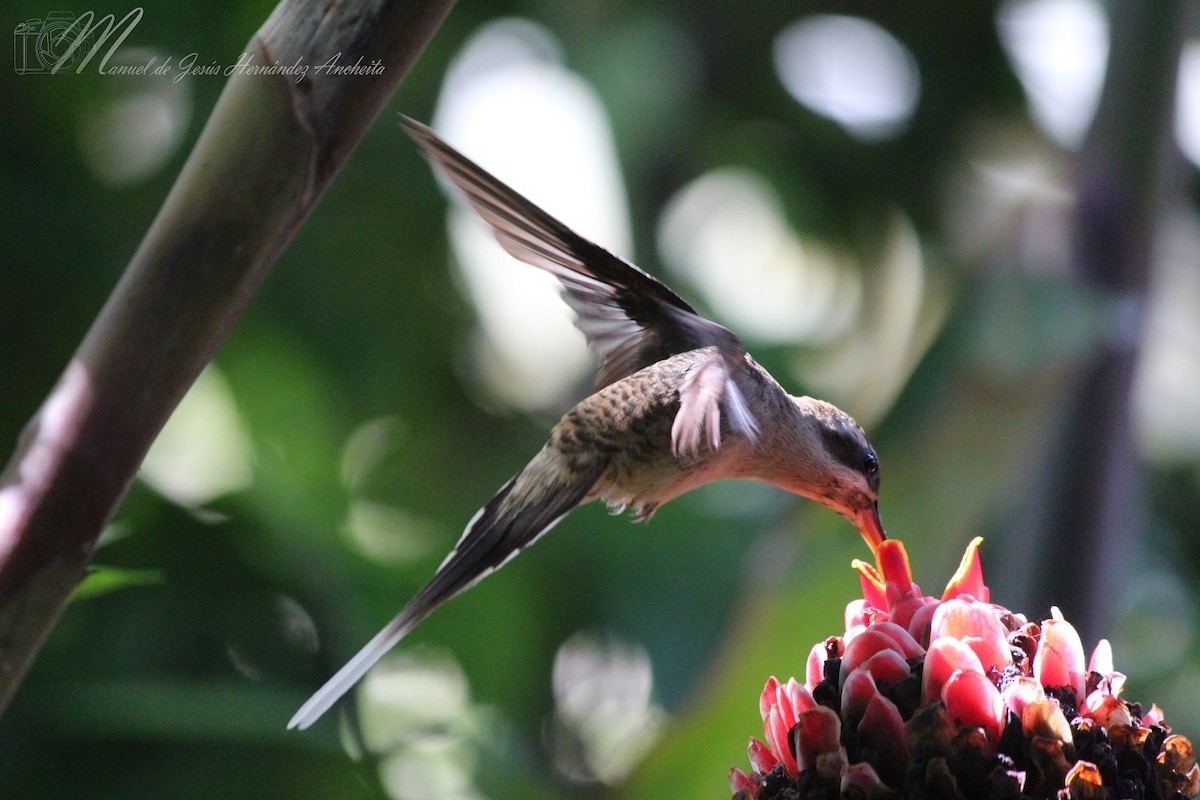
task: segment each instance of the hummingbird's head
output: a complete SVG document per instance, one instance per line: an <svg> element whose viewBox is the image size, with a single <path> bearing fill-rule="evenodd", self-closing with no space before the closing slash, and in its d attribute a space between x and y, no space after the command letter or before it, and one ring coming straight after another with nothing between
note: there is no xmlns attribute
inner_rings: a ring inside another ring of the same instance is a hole
<svg viewBox="0 0 1200 800"><path fill-rule="evenodd" d="M812 450L810 464L813 470L804 494L834 510L852 522L873 551L886 538L879 514L877 501L880 484L880 468L878 459L864 432L850 416L830 403L809 397L793 398L791 398L805 419L804 427L809 428L808 445Z"/></svg>

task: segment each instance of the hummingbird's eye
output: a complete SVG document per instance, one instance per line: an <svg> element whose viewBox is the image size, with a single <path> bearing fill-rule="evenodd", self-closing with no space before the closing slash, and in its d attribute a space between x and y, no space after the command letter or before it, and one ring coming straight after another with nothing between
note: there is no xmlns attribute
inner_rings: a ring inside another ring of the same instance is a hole
<svg viewBox="0 0 1200 800"><path fill-rule="evenodd" d="M869 477L879 474L879 464L876 456L871 450L866 450L863 456L862 470L863 474Z"/></svg>

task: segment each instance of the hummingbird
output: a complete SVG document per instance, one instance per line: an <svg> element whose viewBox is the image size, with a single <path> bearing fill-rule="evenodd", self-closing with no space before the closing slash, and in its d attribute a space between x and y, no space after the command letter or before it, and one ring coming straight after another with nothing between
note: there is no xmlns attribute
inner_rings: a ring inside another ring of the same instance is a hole
<svg viewBox="0 0 1200 800"><path fill-rule="evenodd" d="M595 391L564 414L540 451L472 517L459 541L429 581L388 624L299 709L287 727L306 729L345 694L376 662L441 604L477 583L533 543L576 507L600 499L615 515L629 509L635 521L648 520L663 503L709 482L728 478L755 479L821 503L851 521L873 551L886 538L876 504L880 482L879 460L862 430L848 414L822 399L792 396L749 355L736 334L705 318L658 279L578 234L452 148L425 125L403 116L401 125L439 172L458 188L511 256L555 275L599 364Z"/></svg>

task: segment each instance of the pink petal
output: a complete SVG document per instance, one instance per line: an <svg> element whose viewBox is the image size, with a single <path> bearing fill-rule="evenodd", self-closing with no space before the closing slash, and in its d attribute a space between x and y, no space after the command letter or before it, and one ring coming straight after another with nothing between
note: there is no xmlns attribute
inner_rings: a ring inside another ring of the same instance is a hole
<svg viewBox="0 0 1200 800"><path fill-rule="evenodd" d="M937 602L934 598L923 597L919 593L919 587L917 593L897 598L892 601L888 619L892 622L906 629L910 627L912 618L931 602Z"/></svg>
<svg viewBox="0 0 1200 800"><path fill-rule="evenodd" d="M878 693L869 702L858 725L858 732L861 739L869 748L880 755L875 765L887 781L896 785L901 785L908 768L909 756L906 740L904 723L898 710L892 702Z"/></svg>
<svg viewBox="0 0 1200 800"><path fill-rule="evenodd" d="M1083 647L1077 632L1071 624L1061 619L1049 619L1042 623L1040 640L1033 661L1033 675L1045 687L1068 687L1074 690L1077 703L1084 697L1085 681L1086 676Z"/></svg>
<svg viewBox="0 0 1200 800"><path fill-rule="evenodd" d="M859 573L864 605L887 610L885 583L883 577L875 567L860 560L856 559L851 564Z"/></svg>
<svg viewBox="0 0 1200 800"><path fill-rule="evenodd" d="M747 750L750 762L754 771L764 775L772 771L779 761L767 744L756 738L751 738Z"/></svg>
<svg viewBox="0 0 1200 800"><path fill-rule="evenodd" d="M1106 730L1119 726L1130 726L1134 723L1126 704L1113 695L1098 690L1091 693L1085 701L1080 711L1081 715L1093 719Z"/></svg>
<svg viewBox="0 0 1200 800"><path fill-rule="evenodd" d="M1001 693L1001 698L1004 706L1020 717L1027 705L1046 698L1044 690L1040 683L1031 677L1019 676L1009 682Z"/></svg>
<svg viewBox="0 0 1200 800"><path fill-rule="evenodd" d="M922 702L931 702L941 698L942 688L956 670L971 670L983 675L983 667L977 655L969 646L952 637L940 637L931 642L924 664L922 683Z"/></svg>
<svg viewBox="0 0 1200 800"><path fill-rule="evenodd" d="M796 716L786 692L786 686L777 684L777 692L776 701L773 710L777 711L779 715L781 723L785 729L789 729L795 724Z"/></svg>
<svg viewBox="0 0 1200 800"><path fill-rule="evenodd" d="M816 643L810 651L806 664L806 679L805 684L811 690L815 688L824 678L824 663L826 659L826 652L824 643Z"/></svg>
<svg viewBox="0 0 1200 800"><path fill-rule="evenodd" d="M1163 711L1156 704L1152 704L1150 710L1143 713L1141 720L1142 726L1149 726L1153 725L1162 726L1165 716Z"/></svg>
<svg viewBox="0 0 1200 800"><path fill-rule="evenodd" d="M768 679L760 696L759 703L761 717L764 721L766 720L771 708L777 701L779 685L777 678L772 674Z"/></svg>
<svg viewBox="0 0 1200 800"><path fill-rule="evenodd" d="M844 685L848 675L869 658L878 653L888 651L897 652L903 659L903 653L900 648L892 638L872 626L848 641L841 665L841 678Z"/></svg>
<svg viewBox="0 0 1200 800"><path fill-rule="evenodd" d="M886 635L893 640L904 657L910 659L925 655L925 650L907 630L894 622L886 621L880 621L872 624L870 629Z"/></svg>
<svg viewBox="0 0 1200 800"><path fill-rule="evenodd" d="M863 615L864 623L869 626L879 622L887 622L890 618L890 612L872 607L865 607Z"/></svg>
<svg viewBox="0 0 1200 800"><path fill-rule="evenodd" d="M834 656L840 658L844 652L845 648L844 641L839 637L831 637L823 642L817 643L810 651L806 665L806 679L805 684L810 691L816 687L824 678L824 663L830 656L830 648L834 650Z"/></svg>
<svg viewBox="0 0 1200 800"><path fill-rule="evenodd" d="M1112 649L1108 639L1100 639L1089 660L1088 671L1097 673L1106 676L1111 674L1115 671L1114 666Z"/></svg>
<svg viewBox="0 0 1200 800"><path fill-rule="evenodd" d="M952 674L942 688L941 697L951 718L961 725L984 728L989 742L998 743L1002 727L1004 706L995 685L981 672L959 669Z"/></svg>
<svg viewBox="0 0 1200 800"><path fill-rule="evenodd" d="M932 619L937 609L940 605L940 601L934 601L926 604L914 611L907 625L907 630L919 646L926 648L932 639L931 632Z"/></svg>
<svg viewBox="0 0 1200 800"><path fill-rule="evenodd" d="M768 716L765 727L766 739L774 754L785 767L789 775L794 777L796 773L796 761L788 742L788 733L791 726L786 726L781 719L777 708L772 708Z"/></svg>
<svg viewBox="0 0 1200 800"><path fill-rule="evenodd" d="M969 595L977 600L987 603L990 599L990 593L984 582L978 551L982 538L977 536L969 544L958 569L947 585L942 597L943 601L965 595Z"/></svg>
<svg viewBox="0 0 1200 800"><path fill-rule="evenodd" d="M840 748L841 723L837 714L832 710L824 706L818 706L800 715L798 734L798 752L800 769L804 771L815 770L818 757L824 754L837 752Z"/></svg>
<svg viewBox="0 0 1200 800"><path fill-rule="evenodd" d="M729 774L731 792L735 797L741 792L746 792L749 797L754 798L757 792L757 786L755 782L752 778L736 767L732 767Z"/></svg>
<svg viewBox="0 0 1200 800"><path fill-rule="evenodd" d="M860 665L857 670L863 671L871 675L876 682L895 684L908 677L912 673L909 665L902 655L893 650L877 652Z"/></svg>
<svg viewBox="0 0 1200 800"><path fill-rule="evenodd" d="M864 613L867 606L866 601L862 599L856 599L849 602L846 607L844 614L844 626L847 631L857 626L867 626L867 622Z"/></svg>
<svg viewBox="0 0 1200 800"><path fill-rule="evenodd" d="M1011 662L1011 654L1006 630L997 617L992 605L960 597L943 601L934 614L931 627L931 637L949 636L961 640L975 652L985 669L993 666L1001 670Z"/></svg>
<svg viewBox="0 0 1200 800"><path fill-rule="evenodd" d="M879 564L878 575L882 576L889 620L907 629L912 616L921 608L933 599L922 596L918 585L912 581L911 571L906 553L900 540L887 540L876 550L876 557Z"/></svg>
<svg viewBox="0 0 1200 800"><path fill-rule="evenodd" d="M849 674L842 688L841 705L842 717L848 724L852 724L860 718L872 698L878 695L878 690L875 682L870 673L857 669Z"/></svg>
<svg viewBox="0 0 1200 800"><path fill-rule="evenodd" d="M889 539L880 544L876 551L876 558L889 599L894 595L898 597L913 593L914 587L910 565L905 549L901 541L896 539Z"/></svg>
<svg viewBox="0 0 1200 800"><path fill-rule="evenodd" d="M1121 694L1127 677L1122 673L1114 671L1107 674L1089 671L1086 682L1089 698L1093 695L1104 695L1119 698ZM1099 676L1098 681L1095 676Z"/></svg>
<svg viewBox="0 0 1200 800"><path fill-rule="evenodd" d="M794 677L789 679L787 684L781 688L781 692L789 707L793 725L801 712L811 709L816 705L811 693L806 686L797 682Z"/></svg>

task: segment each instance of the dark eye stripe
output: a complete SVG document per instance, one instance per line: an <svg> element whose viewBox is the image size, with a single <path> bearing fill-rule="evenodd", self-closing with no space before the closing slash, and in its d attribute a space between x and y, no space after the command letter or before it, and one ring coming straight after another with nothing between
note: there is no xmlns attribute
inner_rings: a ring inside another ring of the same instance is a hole
<svg viewBox="0 0 1200 800"><path fill-rule="evenodd" d="M862 436L846 429L826 428L820 431L827 450L833 458L844 466L861 474L872 491L878 491L880 480L879 464L874 452Z"/></svg>
<svg viewBox="0 0 1200 800"><path fill-rule="evenodd" d="M864 464L864 447L862 442L845 430L830 428L821 429L821 434L828 452L841 464L856 471L862 471Z"/></svg>

